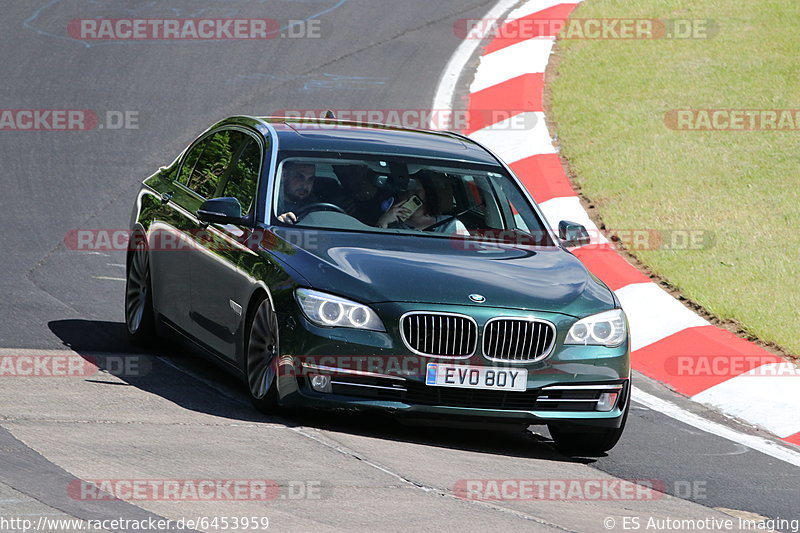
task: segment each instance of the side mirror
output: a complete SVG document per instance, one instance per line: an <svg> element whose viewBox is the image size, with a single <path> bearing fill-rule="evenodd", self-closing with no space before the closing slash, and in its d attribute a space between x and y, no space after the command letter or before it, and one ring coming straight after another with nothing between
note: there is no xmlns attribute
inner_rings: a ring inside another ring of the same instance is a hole
<svg viewBox="0 0 800 533"><path fill-rule="evenodd" d="M206 200L197 212L197 216L201 221L209 223L230 224L237 225L243 223L242 210L239 201L233 197L222 197Z"/></svg>
<svg viewBox="0 0 800 533"><path fill-rule="evenodd" d="M559 236L563 243L567 247L573 247L585 245L590 243L590 237L586 228L582 225L574 222L561 220L559 224Z"/></svg>

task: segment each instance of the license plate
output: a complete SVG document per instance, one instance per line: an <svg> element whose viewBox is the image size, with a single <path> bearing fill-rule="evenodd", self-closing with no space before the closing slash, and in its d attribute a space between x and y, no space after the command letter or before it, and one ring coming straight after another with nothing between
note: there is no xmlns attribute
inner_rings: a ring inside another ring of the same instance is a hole
<svg viewBox="0 0 800 533"><path fill-rule="evenodd" d="M470 366L438 363L427 363L426 384L432 386L453 387L492 390L525 391L527 380L527 369Z"/></svg>

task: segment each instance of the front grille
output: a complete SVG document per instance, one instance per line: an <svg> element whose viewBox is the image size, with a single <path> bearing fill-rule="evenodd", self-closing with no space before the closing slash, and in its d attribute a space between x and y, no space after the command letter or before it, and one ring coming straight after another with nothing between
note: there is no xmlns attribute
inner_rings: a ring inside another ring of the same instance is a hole
<svg viewBox="0 0 800 533"><path fill-rule="evenodd" d="M483 339L483 353L487 358L506 361L528 361L538 359L549 353L552 348L555 338L555 328L551 323L537 320L513 319L500 318L490 320L484 328Z"/></svg>
<svg viewBox="0 0 800 533"><path fill-rule="evenodd" d="M514 410L533 410L538 394L538 390L526 391L499 391L472 389L465 389L450 387L429 386L423 383L407 381L406 386L407 390L404 401L409 404L434 405L457 407L485 409Z"/></svg>
<svg viewBox="0 0 800 533"><path fill-rule="evenodd" d="M471 318L461 315L441 313L412 313L403 316L401 320L401 331L404 341L411 350L424 355L447 357L467 357L474 353L477 342L477 325Z"/></svg>

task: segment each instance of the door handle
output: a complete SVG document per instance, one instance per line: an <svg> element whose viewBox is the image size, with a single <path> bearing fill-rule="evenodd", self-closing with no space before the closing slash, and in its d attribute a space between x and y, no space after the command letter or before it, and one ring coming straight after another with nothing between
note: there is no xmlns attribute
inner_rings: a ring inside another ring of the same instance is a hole
<svg viewBox="0 0 800 533"><path fill-rule="evenodd" d="M171 192L164 192L166 193L162 193L160 197L161 199L162 204L166 204L167 203L172 199L173 195Z"/></svg>

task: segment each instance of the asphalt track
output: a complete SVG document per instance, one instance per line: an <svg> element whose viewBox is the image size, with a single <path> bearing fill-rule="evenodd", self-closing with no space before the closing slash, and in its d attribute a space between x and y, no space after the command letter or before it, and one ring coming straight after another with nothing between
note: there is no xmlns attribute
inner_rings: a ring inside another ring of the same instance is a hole
<svg viewBox="0 0 800 533"><path fill-rule="evenodd" d="M622 442L606 457L571 459L554 452L545 429L533 428L534 433L401 426L390 419L291 413L270 419L249 407L237 383L179 347L169 345L141 357L125 342L122 310L124 261L122 252L81 253L66 248L63 235L75 228L126 228L134 191L142 178L172 159L201 129L230 114L266 114L281 109L419 109L429 107L441 73L459 42L452 29L456 18L482 18L493 2L358 1L169 1L169 9L155 2L45 0L4 4L0 40L4 58L3 109L83 109L137 112L139 128L77 132L0 132L0 153L4 174L0 242L1 346L5 355L28 350L69 350L88 356L134 357L148 369L144 376L118 378L105 372L88 379L1 378L0 393L0 515L97 517L268 516L275 531L406 529L469 531L497 528L539 531L604 531L604 518L613 517L621 531L624 517L724 518L718 507L774 518L799 519L800 468L635 404ZM79 42L67 36L67 23L74 18L113 17L149 18L197 16L321 20L321 38L210 42ZM322 487L319 498L288 498L267 502L83 502L67 496L67 484L73 479L275 479L285 488L308 482ZM527 501L467 502L452 496L455 482L462 479L600 479L612 477L660 480L670 495L654 501ZM757 432L683 400L659 385L636 375L639 388L748 434Z"/></svg>

